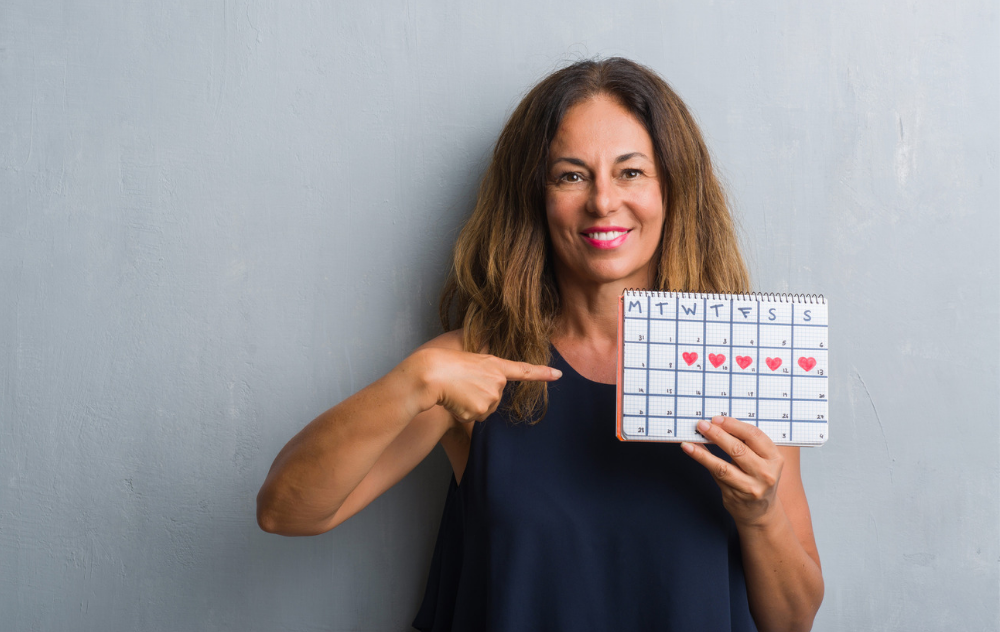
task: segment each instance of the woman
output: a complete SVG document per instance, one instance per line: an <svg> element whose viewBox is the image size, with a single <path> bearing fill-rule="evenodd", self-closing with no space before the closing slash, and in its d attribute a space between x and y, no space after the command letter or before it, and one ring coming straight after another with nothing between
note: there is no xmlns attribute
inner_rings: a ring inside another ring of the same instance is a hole
<svg viewBox="0 0 1000 632"><path fill-rule="evenodd" d="M446 333L420 347L387 375L315 419L280 451L258 496L258 521L264 530L287 535L319 534L341 524L406 475L440 442L454 470L424 603L414 625L422 629L499 630L557 629L808 630L822 599L823 583L795 448L778 448L758 429L726 417L700 423L700 431L716 446L620 443L613 434L617 298L625 288L743 293L749 284L725 201L697 127L681 101L655 73L626 59L576 63L547 77L523 99L500 135L473 213L456 244L453 270L441 302Z"/></svg>

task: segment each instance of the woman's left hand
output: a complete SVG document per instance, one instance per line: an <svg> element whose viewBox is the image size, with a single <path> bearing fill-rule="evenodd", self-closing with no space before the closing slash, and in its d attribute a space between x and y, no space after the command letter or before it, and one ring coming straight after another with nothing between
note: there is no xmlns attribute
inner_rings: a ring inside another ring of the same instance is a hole
<svg viewBox="0 0 1000 632"><path fill-rule="evenodd" d="M769 437L757 427L729 417L714 417L711 422L699 421L698 431L709 441L717 445L731 457L731 463L712 454L704 445L685 442L681 444L682 449L709 471L722 491L723 504L739 526L763 526L772 518L777 507L777 489L784 461L777 447Z"/></svg>

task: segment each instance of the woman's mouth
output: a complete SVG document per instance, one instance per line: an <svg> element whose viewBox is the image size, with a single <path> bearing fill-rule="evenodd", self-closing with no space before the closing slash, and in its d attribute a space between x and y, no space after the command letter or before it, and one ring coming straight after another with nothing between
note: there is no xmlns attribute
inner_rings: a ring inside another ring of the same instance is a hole
<svg viewBox="0 0 1000 632"><path fill-rule="evenodd" d="M609 227L600 227L584 230L582 235L587 243L592 246L599 249L611 249L616 248L623 244L631 230L625 228L614 226Z"/></svg>

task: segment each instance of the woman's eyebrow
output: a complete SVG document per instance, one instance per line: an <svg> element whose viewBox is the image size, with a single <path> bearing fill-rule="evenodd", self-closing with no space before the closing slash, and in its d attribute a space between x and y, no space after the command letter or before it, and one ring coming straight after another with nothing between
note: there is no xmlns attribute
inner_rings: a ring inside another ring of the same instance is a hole
<svg viewBox="0 0 1000 632"><path fill-rule="evenodd" d="M582 167L587 167L586 163L582 160L577 158L567 157L562 157L555 159L552 163L553 167L556 163L563 162L567 162L574 165Z"/></svg>
<svg viewBox="0 0 1000 632"><path fill-rule="evenodd" d="M649 160L648 156L647 156L641 152L631 152L618 156L613 163L616 164L627 161L634 158L641 158ZM581 159L570 157L559 157L552 162L553 166L560 162L567 162L574 165L582 167L588 167L588 165Z"/></svg>
<svg viewBox="0 0 1000 632"><path fill-rule="evenodd" d="M650 159L644 154L640 152L633 152L624 154L616 158L615 164L619 163L624 162L633 158L642 158L648 160Z"/></svg>

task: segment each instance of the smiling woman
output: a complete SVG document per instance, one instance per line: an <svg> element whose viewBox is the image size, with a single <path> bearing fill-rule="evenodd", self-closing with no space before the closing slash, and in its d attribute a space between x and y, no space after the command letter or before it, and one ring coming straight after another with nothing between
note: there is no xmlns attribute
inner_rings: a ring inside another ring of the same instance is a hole
<svg viewBox="0 0 1000 632"><path fill-rule="evenodd" d="M695 291L745 292L750 288L727 207L696 125L681 101L659 76L639 64L618 58L577 63L548 76L525 96L500 135L473 211L456 244L453 269L440 302L444 334L420 347L388 374L307 424L279 453L258 496L258 521L264 530L288 535L321 534L348 519L411 471L440 442L454 470L423 605L413 625L422 630L702 630L808 630L822 598L823 584L795 448L778 448L756 428L727 417L699 427L714 447L621 443L614 436L614 408L618 298L625 288Z"/></svg>

